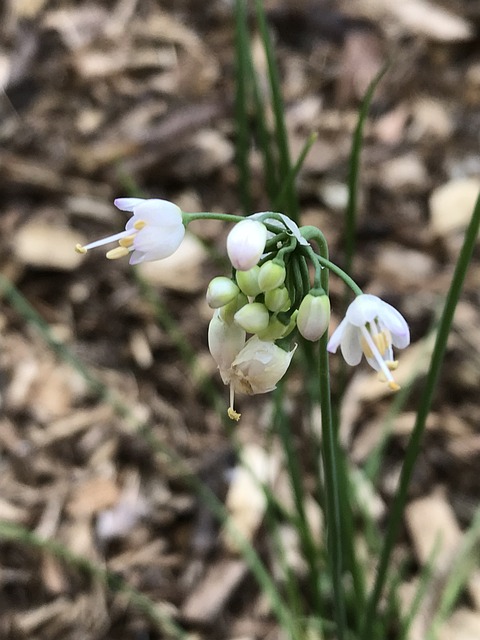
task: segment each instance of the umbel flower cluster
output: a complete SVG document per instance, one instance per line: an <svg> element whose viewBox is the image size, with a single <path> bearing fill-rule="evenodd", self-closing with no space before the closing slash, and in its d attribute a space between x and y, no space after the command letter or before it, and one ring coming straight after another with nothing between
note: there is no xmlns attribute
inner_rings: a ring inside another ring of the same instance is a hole
<svg viewBox="0 0 480 640"><path fill-rule="evenodd" d="M235 421L241 417L234 407L234 393L254 395L272 391L287 371L297 346L292 338L297 333L308 341L317 342L327 333L330 320L330 301L323 283L322 271L327 268L343 279L357 295L348 308L345 317L329 339L327 349L334 354L339 347L348 365L358 365L363 356L393 391L399 388L392 373L397 367L392 348L405 348L410 342L409 328L403 316L393 307L376 296L364 294L349 276L322 254L325 245L322 233L313 226L299 227L284 214L271 212L256 213L246 218L226 214L182 212L174 203L158 199L120 198L114 201L117 207L132 214L123 232L76 248L79 253L116 241L119 245L106 253L108 259L115 259L130 255L130 264L166 258L175 252L183 240L186 226L193 220L211 218L235 223L227 238L227 251L232 267L231 276L216 276L209 284L206 296L209 306L214 310L208 333L209 349L218 367L223 383L230 386L230 404L227 414Z"/></svg>

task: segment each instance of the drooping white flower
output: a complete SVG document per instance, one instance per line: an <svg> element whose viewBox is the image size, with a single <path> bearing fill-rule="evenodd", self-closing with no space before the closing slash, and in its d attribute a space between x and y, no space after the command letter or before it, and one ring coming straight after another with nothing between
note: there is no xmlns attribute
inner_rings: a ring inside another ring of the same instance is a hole
<svg viewBox="0 0 480 640"><path fill-rule="evenodd" d="M226 377L230 385L230 405L228 413L231 418L238 420L240 416L234 409L234 396L235 392L251 395L267 393L275 389L277 384L286 372L296 349L296 345L291 351L287 352L280 348L272 341L262 341L257 336L253 336L245 344L233 361Z"/></svg>
<svg viewBox="0 0 480 640"><path fill-rule="evenodd" d="M348 307L346 315L329 340L327 347L328 351L335 353L340 345L343 357L348 364L353 366L359 364L363 354L371 366L377 371L381 372L391 389L396 390L400 387L394 380L391 371L395 369L398 363L394 360L393 347L404 348L410 343L410 333L407 323L401 314L392 306L376 296L368 294L361 294Z"/></svg>
<svg viewBox="0 0 480 640"><path fill-rule="evenodd" d="M185 235L185 227L182 220L182 213L179 207L171 202L159 199L119 198L114 201L115 206L124 211L132 212L132 217L128 220L124 231L93 242L83 246L77 245L76 250L80 253L85 253L90 249L110 243L118 241L119 246L107 252L106 257L110 259L116 259L131 254L129 263L133 265L146 261L160 260L171 255L178 249Z"/></svg>
<svg viewBox="0 0 480 640"><path fill-rule="evenodd" d="M230 260L234 268L241 271L247 271L257 264L264 251L267 238L267 229L262 223L255 220L246 219L237 223L230 232L227 238L227 252Z"/></svg>
<svg viewBox="0 0 480 640"><path fill-rule="evenodd" d="M230 376L229 371L234 360L245 344L246 336L246 332L238 324L225 322L220 315L220 310L217 308L210 322L208 332L208 343L210 352L218 367L224 384L228 384L230 380Z"/></svg>

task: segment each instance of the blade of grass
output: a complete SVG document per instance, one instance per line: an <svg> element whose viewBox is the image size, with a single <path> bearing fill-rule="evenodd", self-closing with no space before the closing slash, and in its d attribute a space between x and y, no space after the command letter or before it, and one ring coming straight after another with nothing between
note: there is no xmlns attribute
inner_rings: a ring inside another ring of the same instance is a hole
<svg viewBox="0 0 480 640"><path fill-rule="evenodd" d="M43 538L21 526L0 520L0 540L7 540L16 542L46 551L76 569L84 572L91 577L99 580L106 585L111 592L124 594L133 606L144 613L147 617L159 630L170 638L175 638L181 640L186 640L190 637L173 618L168 609L168 605L163 605L154 601L131 586L116 574L109 571L90 561L85 557L74 554L64 546L56 541Z"/></svg>
<svg viewBox="0 0 480 640"><path fill-rule="evenodd" d="M236 134L236 162L239 172L239 193L244 214L251 212L252 201L251 194L251 179L249 161L249 142L250 138L248 106L249 100L248 82L249 74L249 51L250 47L247 23L247 3L243 0L236 0L235 5L235 112Z"/></svg>
<svg viewBox="0 0 480 640"><path fill-rule="evenodd" d="M354 277L354 274L352 269L355 250L357 209L359 173L360 167L360 156L363 144L363 136L364 128L374 94L381 80L390 66L390 62L386 62L375 76L369 85L362 101L358 116L358 119L352 141L352 147L349 162L348 185L348 199L346 211L344 240L345 254L345 258L344 267L345 271Z"/></svg>
<svg viewBox="0 0 480 640"><path fill-rule="evenodd" d="M362 640L371 640L373 623L375 619L377 608L383 589L391 556L406 504L408 488L416 460L418 455L427 417L429 413L440 374L449 334L455 311L462 289L463 284L474 249L480 224L480 195L475 205L465 236L440 320L437 335L424 389L420 401L415 424L407 448L397 491L394 498L385 536L374 585L368 602L361 636Z"/></svg>
<svg viewBox="0 0 480 640"><path fill-rule="evenodd" d="M268 73L268 77L271 93L273 110L275 119L275 135L279 158L279 167L281 180L286 179L290 175L292 168L289 147L287 130L285 120L285 110L281 90L281 86L278 68L275 57L262 0L255 0L255 6L258 25L260 34L264 48L267 61ZM299 219L299 206L296 191L292 183L286 190L284 203L285 213L297 223Z"/></svg>
<svg viewBox="0 0 480 640"><path fill-rule="evenodd" d="M318 135L316 132L312 132L308 137L303 147L295 164L283 182L280 192L275 198L273 202L273 210L280 208L280 204L284 201L288 190L294 187L295 180L310 150L317 139Z"/></svg>
<svg viewBox="0 0 480 640"><path fill-rule="evenodd" d="M469 578L474 570L478 568L479 564L478 559L478 553L474 553L480 539L480 509L477 509L471 525L464 535L461 547L457 555L449 577L443 591L441 599L426 640L433 640L437 637L437 633L442 624L448 619L461 593L464 589Z"/></svg>

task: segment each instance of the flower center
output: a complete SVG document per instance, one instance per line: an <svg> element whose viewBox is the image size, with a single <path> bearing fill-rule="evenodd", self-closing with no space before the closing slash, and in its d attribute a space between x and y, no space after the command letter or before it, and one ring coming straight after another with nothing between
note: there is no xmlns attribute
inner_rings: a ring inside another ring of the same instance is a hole
<svg viewBox="0 0 480 640"><path fill-rule="evenodd" d="M401 387L395 381L391 373L398 366L398 362L393 360L392 340L390 332L386 329L379 330L375 322L367 326L360 327L361 335L361 344L362 350L367 359L371 359L375 361L383 378L391 389L395 391Z"/></svg>

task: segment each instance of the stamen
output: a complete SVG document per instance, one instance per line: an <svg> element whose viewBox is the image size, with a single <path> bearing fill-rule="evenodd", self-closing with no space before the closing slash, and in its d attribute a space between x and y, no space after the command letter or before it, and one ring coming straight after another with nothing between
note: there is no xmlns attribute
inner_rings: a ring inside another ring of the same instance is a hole
<svg viewBox="0 0 480 640"><path fill-rule="evenodd" d="M229 407L227 413L229 418L237 422L240 420L241 414L237 412L231 407Z"/></svg>
<svg viewBox="0 0 480 640"><path fill-rule="evenodd" d="M87 249L83 246L79 244L78 243L75 247L75 251L80 254L85 254L87 253Z"/></svg>
<svg viewBox="0 0 480 640"><path fill-rule="evenodd" d="M401 388L394 380L388 382L388 387L393 391L397 391Z"/></svg>
<svg viewBox="0 0 480 640"><path fill-rule="evenodd" d="M237 422L240 420L241 414L235 411L233 407L234 407L234 388L232 384L230 384L230 405L227 411L228 417L232 420L236 421Z"/></svg>
<svg viewBox="0 0 480 640"><path fill-rule="evenodd" d="M376 342L364 325L360 329L362 336L362 344L364 340L369 348L372 355L366 357L371 357L375 359L388 384L390 388L395 390L400 387L395 383L392 375L387 365L379 351ZM365 356L366 354L364 350Z"/></svg>
<svg viewBox="0 0 480 640"><path fill-rule="evenodd" d="M113 242L118 241L123 238L127 237L131 235L131 230L127 230L118 233L107 237L90 243L82 247L87 250L101 246Z"/></svg>
<svg viewBox="0 0 480 640"><path fill-rule="evenodd" d="M128 248L132 246L134 242L135 236L136 235L131 235L126 237L119 240L119 245L122 247Z"/></svg>
<svg viewBox="0 0 480 640"><path fill-rule="evenodd" d="M117 247L107 252L106 257L111 260L117 259L128 255L130 252L128 248L120 246Z"/></svg>
<svg viewBox="0 0 480 640"><path fill-rule="evenodd" d="M393 371L397 369L399 364L398 360L394 360L396 361L386 361L386 364L390 371Z"/></svg>
<svg viewBox="0 0 480 640"><path fill-rule="evenodd" d="M147 223L146 222L142 220L139 220L135 222L133 226L136 230L140 230L144 228L145 227Z"/></svg>

